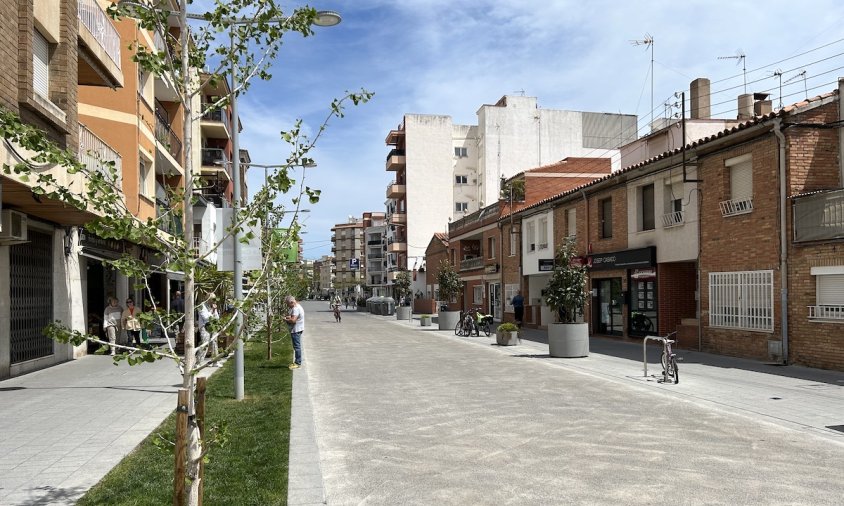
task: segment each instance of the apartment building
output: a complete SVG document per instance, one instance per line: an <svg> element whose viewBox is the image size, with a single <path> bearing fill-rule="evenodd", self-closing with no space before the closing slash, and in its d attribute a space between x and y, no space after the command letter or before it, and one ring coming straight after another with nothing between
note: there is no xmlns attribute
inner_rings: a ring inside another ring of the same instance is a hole
<svg viewBox="0 0 844 506"><path fill-rule="evenodd" d="M387 188L387 216L391 229L388 233L388 268L411 268L421 265L425 247L434 232L445 229L449 221L458 220L497 201L499 197L500 181L528 168L539 167L569 157L585 156L611 158L618 169L619 147L636 138L636 116L546 109L539 108L535 97L503 96L495 105L484 105L479 108L477 125L455 125L449 115L406 114L401 124L387 135L386 144L392 148L387 157L386 170L395 173L395 179Z"/></svg>
<svg viewBox="0 0 844 506"><path fill-rule="evenodd" d="M56 0L0 1L0 27L5 41L0 47L0 102L7 109L18 114L25 123L38 127L60 146L76 153L92 150L101 159L120 163L120 157L113 147L88 134L78 120L78 89L80 85L94 86L108 93L123 86L121 47L115 28L98 3L87 0L68 2ZM79 256L80 239L77 227L94 218L96 214L78 210L32 192L36 180L23 181L16 177L0 174L0 357L0 378L15 376L85 354L85 346L76 347L55 342L41 333L48 323L59 320L75 330L84 331L88 322L83 291L88 279L84 260ZM68 175L65 170L38 166L38 172L51 174L63 185L85 188L82 174ZM15 165L23 160L24 152L8 140L0 144L0 158L4 164Z"/></svg>
<svg viewBox="0 0 844 506"><path fill-rule="evenodd" d="M332 251L334 258L334 271L333 290L342 295L361 295L362 287L365 283L365 274L361 265L361 260L364 250L364 224L362 219L350 215L347 222L336 224L332 229Z"/></svg>
<svg viewBox="0 0 844 506"><path fill-rule="evenodd" d="M329 255L325 255L315 262L315 275L318 276L319 283L317 295L321 297L327 297L334 291L335 268L334 257Z"/></svg>
<svg viewBox="0 0 844 506"><path fill-rule="evenodd" d="M372 296L385 296L387 285L387 232L388 226L385 217L382 213L379 218L372 220L372 226L367 226L364 230L364 236L366 240L365 249L365 258L366 292Z"/></svg>

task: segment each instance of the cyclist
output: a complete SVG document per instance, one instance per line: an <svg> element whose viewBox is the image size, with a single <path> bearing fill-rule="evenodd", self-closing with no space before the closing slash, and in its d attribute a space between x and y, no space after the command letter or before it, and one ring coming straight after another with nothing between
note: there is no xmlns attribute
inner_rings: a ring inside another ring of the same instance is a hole
<svg viewBox="0 0 844 506"><path fill-rule="evenodd" d="M341 314L340 310L341 304L341 298L336 293L331 302L331 306L337 323L341 323Z"/></svg>

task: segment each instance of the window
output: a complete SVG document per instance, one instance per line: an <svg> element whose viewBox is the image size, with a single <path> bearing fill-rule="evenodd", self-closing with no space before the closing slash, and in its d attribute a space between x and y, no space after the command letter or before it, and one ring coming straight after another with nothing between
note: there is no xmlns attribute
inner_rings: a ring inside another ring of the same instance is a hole
<svg viewBox="0 0 844 506"><path fill-rule="evenodd" d="M484 287L481 283L481 285L475 285L473 288L473 304L478 305L482 305L484 301Z"/></svg>
<svg viewBox="0 0 844 506"><path fill-rule="evenodd" d="M466 212L468 208L468 203L464 202L456 202L455 205L455 211L458 212Z"/></svg>
<svg viewBox="0 0 844 506"><path fill-rule="evenodd" d="M655 229L654 208L654 184L644 186L640 188L641 231L653 230Z"/></svg>
<svg viewBox="0 0 844 506"><path fill-rule="evenodd" d="M461 158L468 157L467 147L455 147L454 150L455 157Z"/></svg>
<svg viewBox="0 0 844 506"><path fill-rule="evenodd" d="M535 251L536 247L535 240L535 223L532 221L527 223L527 239L528 251Z"/></svg>
<svg viewBox="0 0 844 506"><path fill-rule="evenodd" d="M509 233L510 245L509 252L509 256L514 256L516 255L518 235L513 227L511 227Z"/></svg>
<svg viewBox="0 0 844 506"><path fill-rule="evenodd" d="M836 267L813 267L811 272L816 278L816 306L809 306L809 319L818 319L844 321L844 266L838 266Z"/></svg>
<svg viewBox="0 0 844 506"><path fill-rule="evenodd" d="M467 184L468 180L467 181L467 176L463 175L459 175L455 176L455 183L459 185L462 184Z"/></svg>
<svg viewBox="0 0 844 506"><path fill-rule="evenodd" d="M576 208L571 208L566 211L567 231L567 237L575 237L577 232L576 221Z"/></svg>
<svg viewBox="0 0 844 506"><path fill-rule="evenodd" d="M539 240L538 249L548 249L548 221L546 217L541 217L538 221L538 230Z"/></svg>
<svg viewBox="0 0 844 506"><path fill-rule="evenodd" d="M509 312L513 312L512 300L517 294L519 290L519 284L505 284L505 311Z"/></svg>
<svg viewBox="0 0 844 506"><path fill-rule="evenodd" d="M49 94L50 78L49 74L50 58L50 45L46 38L37 30L33 30L33 91L42 97L49 100Z"/></svg>
<svg viewBox="0 0 844 506"><path fill-rule="evenodd" d="M487 241L487 247L488 251L487 258L490 259L495 259L496 257L496 242L494 237L490 237Z"/></svg>
<svg viewBox="0 0 844 506"><path fill-rule="evenodd" d="M774 308L773 285L773 270L760 271L718 272L709 274L709 323L711 327L722 327L769 332L773 330L773 312Z"/></svg>
<svg viewBox="0 0 844 506"><path fill-rule="evenodd" d="M152 163L145 159L142 154L139 158L139 194L145 197L152 198L154 197L152 190L154 181L151 173Z"/></svg>
<svg viewBox="0 0 844 506"><path fill-rule="evenodd" d="M749 154L726 160L725 166L729 172L730 191L729 200L720 203L723 216L728 216L747 213L751 212L753 208L752 197L753 193L752 162L752 158Z"/></svg>
<svg viewBox="0 0 844 506"><path fill-rule="evenodd" d="M599 202L600 211L601 233L601 238L612 238L612 198L604 199Z"/></svg>

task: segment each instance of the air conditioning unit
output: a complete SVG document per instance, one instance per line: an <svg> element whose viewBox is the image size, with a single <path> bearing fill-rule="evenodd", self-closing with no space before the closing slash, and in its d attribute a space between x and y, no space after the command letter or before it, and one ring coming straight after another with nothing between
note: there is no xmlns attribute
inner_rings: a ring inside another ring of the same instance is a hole
<svg viewBox="0 0 844 506"><path fill-rule="evenodd" d="M2 210L0 213L0 242L7 244L27 241L27 216L17 211L9 210Z"/></svg>

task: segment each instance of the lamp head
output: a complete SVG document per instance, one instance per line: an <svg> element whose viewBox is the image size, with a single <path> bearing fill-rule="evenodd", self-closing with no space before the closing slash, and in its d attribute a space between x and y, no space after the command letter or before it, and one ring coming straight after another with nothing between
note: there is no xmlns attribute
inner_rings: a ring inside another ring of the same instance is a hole
<svg viewBox="0 0 844 506"><path fill-rule="evenodd" d="M327 27L334 26L340 23L342 19L339 13L332 11L327 11L318 11L314 24L318 26Z"/></svg>

